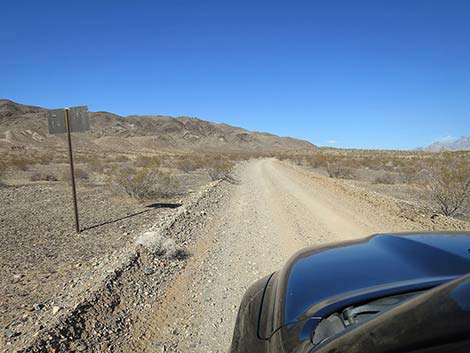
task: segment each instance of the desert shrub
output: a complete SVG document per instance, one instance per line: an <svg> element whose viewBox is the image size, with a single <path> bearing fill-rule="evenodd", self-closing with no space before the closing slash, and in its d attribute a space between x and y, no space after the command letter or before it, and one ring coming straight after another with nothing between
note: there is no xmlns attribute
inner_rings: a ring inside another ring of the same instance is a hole
<svg viewBox="0 0 470 353"><path fill-rule="evenodd" d="M89 178L89 174L85 169L79 168L75 168L74 170L75 178L78 180L84 181L88 181L90 177Z"/></svg>
<svg viewBox="0 0 470 353"><path fill-rule="evenodd" d="M35 161L37 164L46 165L50 164L53 160L53 156L49 154L42 154L35 157Z"/></svg>
<svg viewBox="0 0 470 353"><path fill-rule="evenodd" d="M90 178L89 174L86 170L81 168L75 167L74 169L75 179L81 181L88 181ZM65 168L67 169L62 170L60 174L60 180L69 182L71 179L70 172L70 168Z"/></svg>
<svg viewBox="0 0 470 353"><path fill-rule="evenodd" d="M385 174L378 176L374 179L374 183L377 184L395 184L397 181L396 177L393 174L389 173L385 173Z"/></svg>
<svg viewBox="0 0 470 353"><path fill-rule="evenodd" d="M10 156L9 160L7 162L7 167L8 167L14 170L21 170L25 171L29 168L32 163L32 161L26 158L18 156Z"/></svg>
<svg viewBox="0 0 470 353"><path fill-rule="evenodd" d="M470 170L468 161L451 157L443 163L437 163L433 165L428 169L423 172L423 181L434 207L445 215L452 216L468 212L470 207Z"/></svg>
<svg viewBox="0 0 470 353"><path fill-rule="evenodd" d="M150 168L158 168L161 166L162 160L161 162L161 157L157 156L139 156L135 162L135 166L139 167Z"/></svg>
<svg viewBox="0 0 470 353"><path fill-rule="evenodd" d="M50 173L33 172L33 174L31 174L30 179L32 181L57 181L58 179L56 176Z"/></svg>
<svg viewBox="0 0 470 353"><path fill-rule="evenodd" d="M180 156L174 163L176 168L186 173L188 173L197 170L201 168L206 164L203 156L190 155L188 156Z"/></svg>
<svg viewBox="0 0 470 353"><path fill-rule="evenodd" d="M333 178L352 179L355 177L353 172L351 168L342 164L337 162L332 162L334 163L328 163L326 168L328 173L329 177Z"/></svg>
<svg viewBox="0 0 470 353"><path fill-rule="evenodd" d="M208 168L208 173L212 181L223 180L232 180L231 173L233 166L232 162L222 157L217 157L212 159Z"/></svg>
<svg viewBox="0 0 470 353"><path fill-rule="evenodd" d="M281 161L289 160L291 156L286 153L278 153L275 155L275 159L276 158Z"/></svg>
<svg viewBox="0 0 470 353"><path fill-rule="evenodd" d="M194 171L198 169L198 164L194 161L190 159L185 158L183 159L178 159L175 163L175 167L180 170L186 173L188 173Z"/></svg>
<svg viewBox="0 0 470 353"><path fill-rule="evenodd" d="M127 166L116 171L116 172L113 178L113 184L118 190L122 190L130 196L138 199L145 200L173 196L179 193L179 184L171 173L156 169L144 168L137 169Z"/></svg>
<svg viewBox="0 0 470 353"><path fill-rule="evenodd" d="M106 168L106 167L102 160L98 158L93 158L95 159L90 159L87 164L92 172L97 173L103 173Z"/></svg>
<svg viewBox="0 0 470 353"><path fill-rule="evenodd" d="M404 166L399 169L398 170L401 178L404 183L413 183L419 180L419 174L421 169L420 167L416 165L410 164L411 165Z"/></svg>
<svg viewBox="0 0 470 353"><path fill-rule="evenodd" d="M326 168L328 164L328 160L329 160L328 156L324 155L315 155L311 157L310 156L309 162L310 166L314 168Z"/></svg>
<svg viewBox="0 0 470 353"><path fill-rule="evenodd" d="M131 159L128 156L124 155L117 155L110 159L110 161L117 163L122 163L127 162Z"/></svg>
<svg viewBox="0 0 470 353"><path fill-rule="evenodd" d="M6 186L4 182L4 176L6 172L6 165L5 163L0 161L0 188Z"/></svg>

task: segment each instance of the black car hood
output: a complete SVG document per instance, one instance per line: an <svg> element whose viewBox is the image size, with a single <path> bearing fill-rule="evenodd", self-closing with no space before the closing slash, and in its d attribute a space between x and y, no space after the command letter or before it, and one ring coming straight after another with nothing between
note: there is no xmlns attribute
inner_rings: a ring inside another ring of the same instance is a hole
<svg viewBox="0 0 470 353"><path fill-rule="evenodd" d="M359 353L368 352L372 353L395 352L419 352L424 353L463 352L468 353L470 349L470 275L467 275L427 291L400 305L386 312L371 318L360 325L353 325L336 335L325 340L314 348L316 353Z"/></svg>
<svg viewBox="0 0 470 353"><path fill-rule="evenodd" d="M384 234L375 235L361 240L313 248L304 249L292 257L284 267L272 277L267 286L260 317L259 336L267 339L281 328L295 327L295 323L323 317L354 303L397 293L431 288L454 279L470 272L470 233L430 234L413 234L396 235Z"/></svg>

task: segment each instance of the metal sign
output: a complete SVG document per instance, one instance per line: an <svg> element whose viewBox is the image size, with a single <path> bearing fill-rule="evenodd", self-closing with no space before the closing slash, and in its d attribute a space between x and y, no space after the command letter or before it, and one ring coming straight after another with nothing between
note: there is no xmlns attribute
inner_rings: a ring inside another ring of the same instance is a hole
<svg viewBox="0 0 470 353"><path fill-rule="evenodd" d="M70 127L71 132L82 132L90 130L90 127L88 114L88 110L87 106L78 106L64 109L59 109L49 110L48 115L48 126L50 134L58 134L67 133L66 115L65 112L66 109L69 111Z"/></svg>
<svg viewBox="0 0 470 353"><path fill-rule="evenodd" d="M65 113L65 109L56 109L54 110L49 110L48 113L48 126L49 134L57 134L66 133L67 129L66 128Z"/></svg>
<svg viewBox="0 0 470 353"><path fill-rule="evenodd" d="M89 118L88 111L88 107L86 106L79 106L77 107L71 107L69 110L71 126L71 132L82 132L90 130Z"/></svg>

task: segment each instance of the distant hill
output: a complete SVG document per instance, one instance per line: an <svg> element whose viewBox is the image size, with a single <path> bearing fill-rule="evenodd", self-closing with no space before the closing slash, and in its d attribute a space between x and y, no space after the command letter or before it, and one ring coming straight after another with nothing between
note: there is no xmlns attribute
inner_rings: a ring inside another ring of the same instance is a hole
<svg viewBox="0 0 470 353"><path fill-rule="evenodd" d="M448 151L470 150L470 137L466 137L464 136L456 140L447 142L435 142L428 146L423 148L418 148L421 150L433 152Z"/></svg>
<svg viewBox="0 0 470 353"><path fill-rule="evenodd" d="M124 117L108 112L90 112L90 119L91 131L80 135L80 140L84 147L91 148L99 146L113 150L140 149L154 150L159 148L164 149L234 152L267 152L301 150L310 150L317 147L309 142L289 137L281 137L263 132L254 132L224 124L214 123L191 117L173 117L156 115L140 116L135 115ZM61 140L61 136L52 136L47 134L47 109L38 107L19 104L5 99L0 99L0 147L55 144Z"/></svg>

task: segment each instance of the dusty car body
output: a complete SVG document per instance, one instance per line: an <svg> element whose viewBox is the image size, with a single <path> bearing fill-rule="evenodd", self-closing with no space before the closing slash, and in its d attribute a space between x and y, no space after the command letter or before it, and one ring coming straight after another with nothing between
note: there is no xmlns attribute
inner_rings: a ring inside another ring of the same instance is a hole
<svg viewBox="0 0 470 353"><path fill-rule="evenodd" d="M231 347L231 353L248 352L252 353L349 352L470 352L470 232L455 233L378 234L360 240L303 249L292 257L282 269L258 281L247 290L240 306Z"/></svg>

